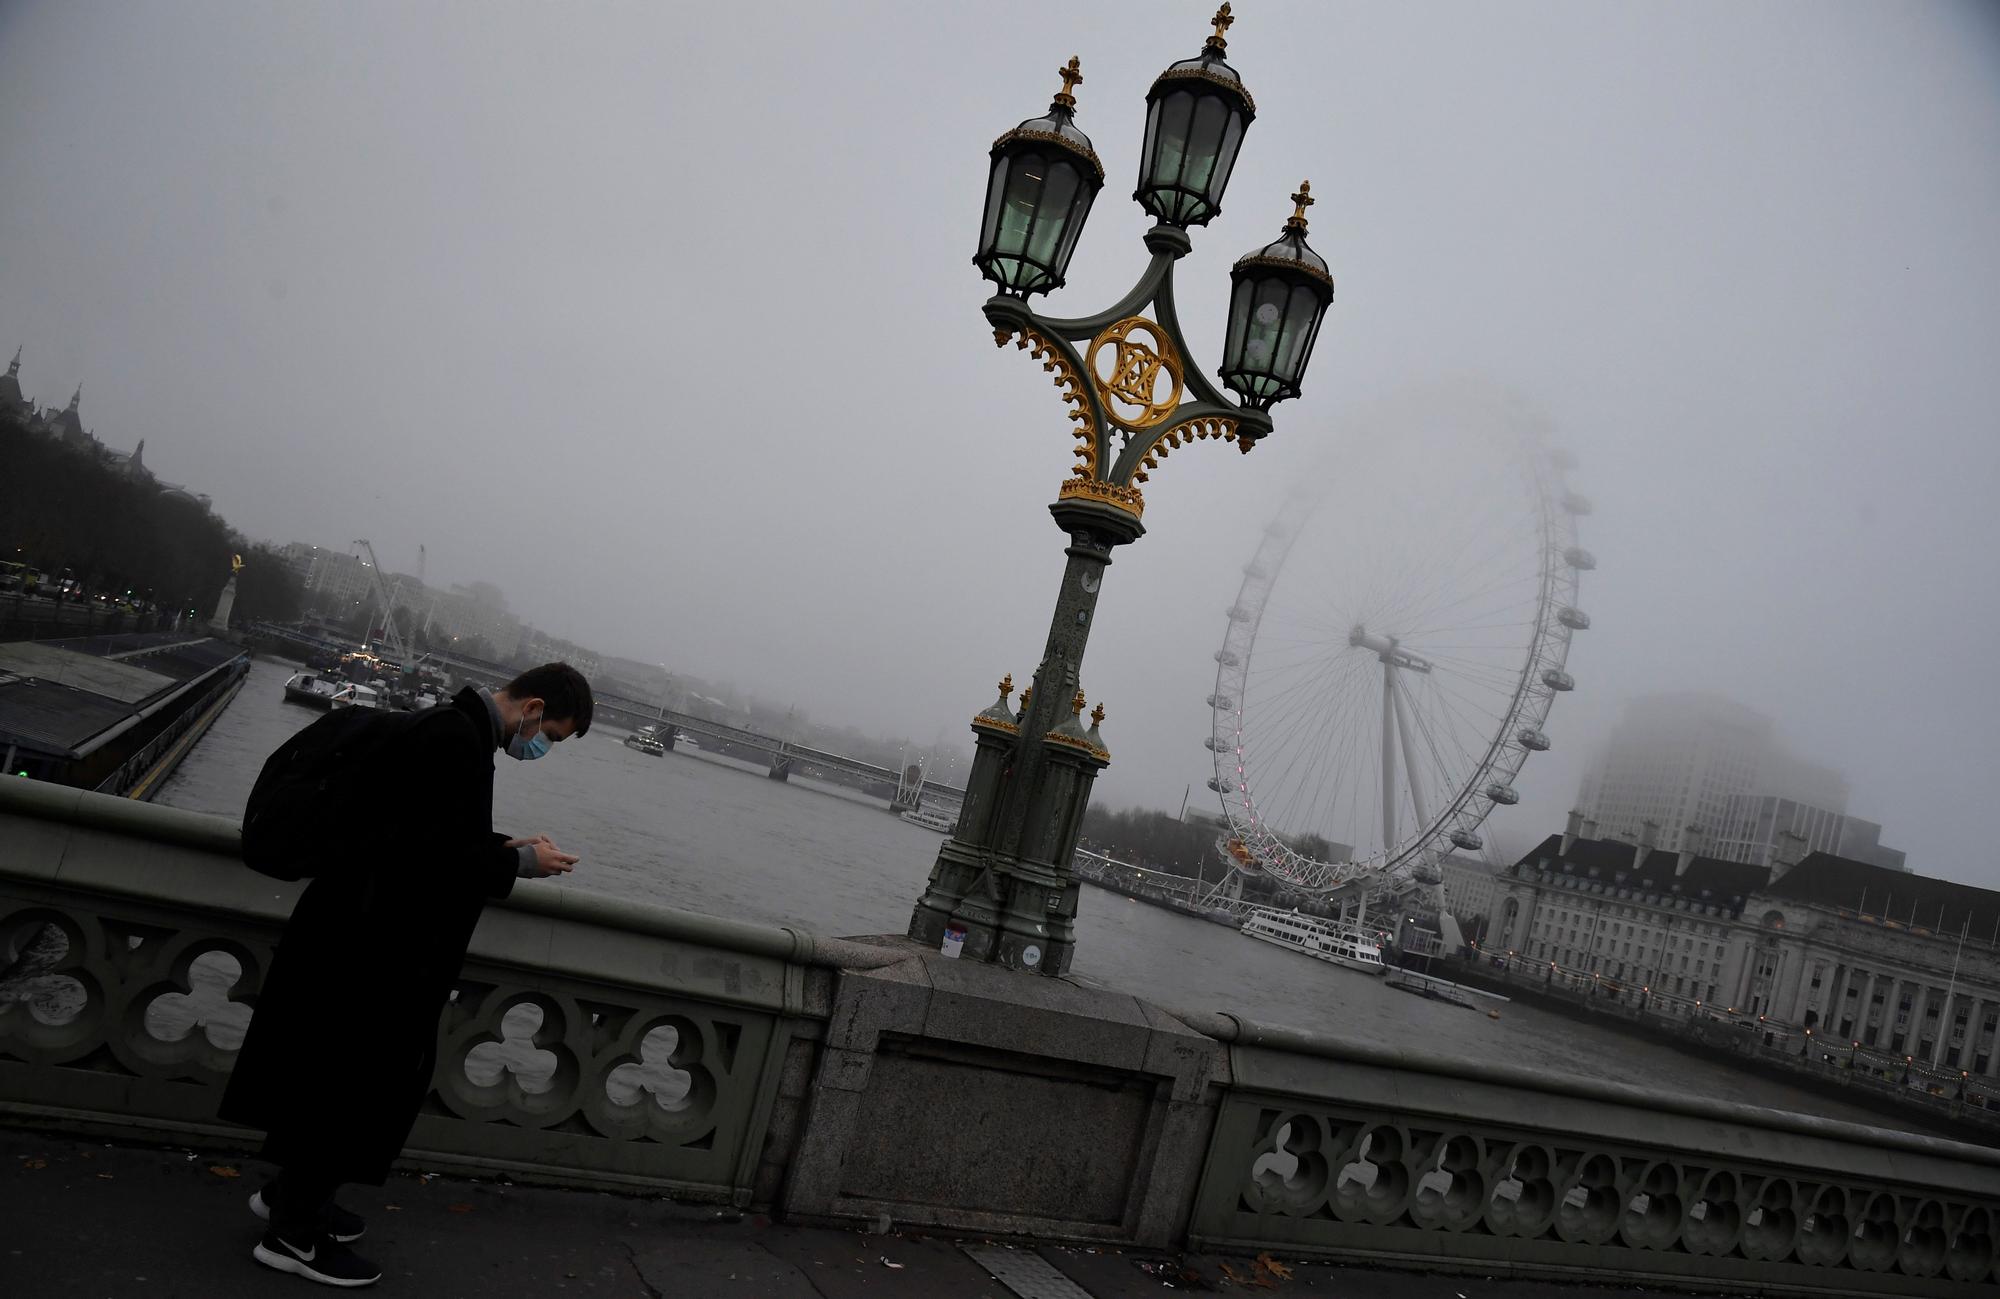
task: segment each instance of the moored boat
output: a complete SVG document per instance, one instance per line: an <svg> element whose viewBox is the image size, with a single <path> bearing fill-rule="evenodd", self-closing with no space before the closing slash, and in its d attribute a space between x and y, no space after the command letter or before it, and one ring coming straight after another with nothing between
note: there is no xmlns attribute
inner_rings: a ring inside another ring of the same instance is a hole
<svg viewBox="0 0 2000 1299"><path fill-rule="evenodd" d="M950 834L955 831L958 819L956 815L933 806L921 806L901 813L902 819L916 825L944 834Z"/></svg>
<svg viewBox="0 0 2000 1299"><path fill-rule="evenodd" d="M623 742L625 747L653 756L663 756L667 751L665 744L660 741L650 728L626 736Z"/></svg>
<svg viewBox="0 0 2000 1299"><path fill-rule="evenodd" d="M332 707L333 699L340 683L319 673L304 671L294 674L285 682L284 697L286 701L324 710Z"/></svg>
<svg viewBox="0 0 2000 1299"><path fill-rule="evenodd" d="M349 682L342 685L335 691L331 699L330 707L335 709L354 708L376 709L381 706L380 697L377 690L369 686Z"/></svg>
<svg viewBox="0 0 2000 1299"><path fill-rule="evenodd" d="M1386 972L1380 945L1374 936L1357 929L1344 928L1329 921L1298 913L1257 907L1244 921L1241 930L1244 935L1298 951L1333 964L1379 976Z"/></svg>

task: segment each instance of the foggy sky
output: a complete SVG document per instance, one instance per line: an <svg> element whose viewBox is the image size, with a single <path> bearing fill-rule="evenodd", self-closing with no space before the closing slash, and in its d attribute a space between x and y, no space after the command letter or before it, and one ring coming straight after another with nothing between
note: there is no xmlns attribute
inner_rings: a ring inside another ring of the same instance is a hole
<svg viewBox="0 0 2000 1299"><path fill-rule="evenodd" d="M972 255L991 140L1047 105L1061 61L1082 56L1079 117L1110 172L1053 313L1078 316L1107 304L1142 268L1145 218L1129 197L1150 79L1200 48L1212 3L947 5L130 4L0 1L0 347L23 343L27 394L60 407L81 379L85 421L114 448L145 438L147 463L256 539L338 545L366 535L389 568L411 571L423 543L433 583L493 580L530 621L608 651L722 678L830 721L957 744L1001 673L1033 671L1064 560L1045 508L1071 464L1065 412L1040 368L991 344ZM1729 693L1776 719L1789 742L1850 776L1851 803L1924 873L2000 885L1989 844L1999 710L1995 518L2000 466L2000 19L1978 4L1248 4L1228 49L1259 106L1223 210L1179 269L1180 312L1204 369L1216 364L1230 261L1276 234L1298 180L1313 180L1312 236L1340 285L1301 398L1276 408L1277 432L1249 457L1208 443L1177 455L1147 484L1147 537L1115 557L1083 675L1115 756L1099 798L1172 808L1207 777L1205 698L1241 567L1290 482L1340 470L1340 446L1386 395L1438 376L1472 376L1523 393L1579 455L1591 573L1566 697L1498 829L1519 840L1559 828L1590 745L1632 695L1692 687Z"/></svg>

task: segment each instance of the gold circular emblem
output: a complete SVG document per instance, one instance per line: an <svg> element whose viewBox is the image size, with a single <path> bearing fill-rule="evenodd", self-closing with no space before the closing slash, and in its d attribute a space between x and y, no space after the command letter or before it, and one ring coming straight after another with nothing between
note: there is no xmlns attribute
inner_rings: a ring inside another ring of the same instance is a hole
<svg viewBox="0 0 2000 1299"><path fill-rule="evenodd" d="M1160 326L1144 317L1132 316L1114 323L1091 342L1085 363L1104 405L1107 418L1122 429L1136 431L1155 426L1168 418L1178 405L1183 388L1182 365L1174 347Z"/></svg>

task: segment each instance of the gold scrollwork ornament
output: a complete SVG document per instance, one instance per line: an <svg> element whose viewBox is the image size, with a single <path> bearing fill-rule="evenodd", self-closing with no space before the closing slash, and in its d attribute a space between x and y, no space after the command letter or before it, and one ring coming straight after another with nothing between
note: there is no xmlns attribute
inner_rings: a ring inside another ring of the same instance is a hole
<svg viewBox="0 0 2000 1299"><path fill-rule="evenodd" d="M1165 421L1178 406L1183 389L1183 366L1176 350L1162 327L1144 317L1134 316L1117 321L1091 341L1085 365L1102 400L1107 419L1126 431L1141 431ZM1099 362L1108 359L1108 369Z"/></svg>

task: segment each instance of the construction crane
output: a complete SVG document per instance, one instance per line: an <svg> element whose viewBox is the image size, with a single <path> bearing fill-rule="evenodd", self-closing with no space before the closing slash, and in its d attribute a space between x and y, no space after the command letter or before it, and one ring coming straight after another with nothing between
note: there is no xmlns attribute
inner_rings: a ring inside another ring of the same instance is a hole
<svg viewBox="0 0 2000 1299"><path fill-rule="evenodd" d="M383 609L383 620L387 645L399 668L408 673L413 667L413 658L394 622L394 599L383 577L381 568L369 540L359 538L350 544L360 554L370 570L371 583L376 597Z"/></svg>

